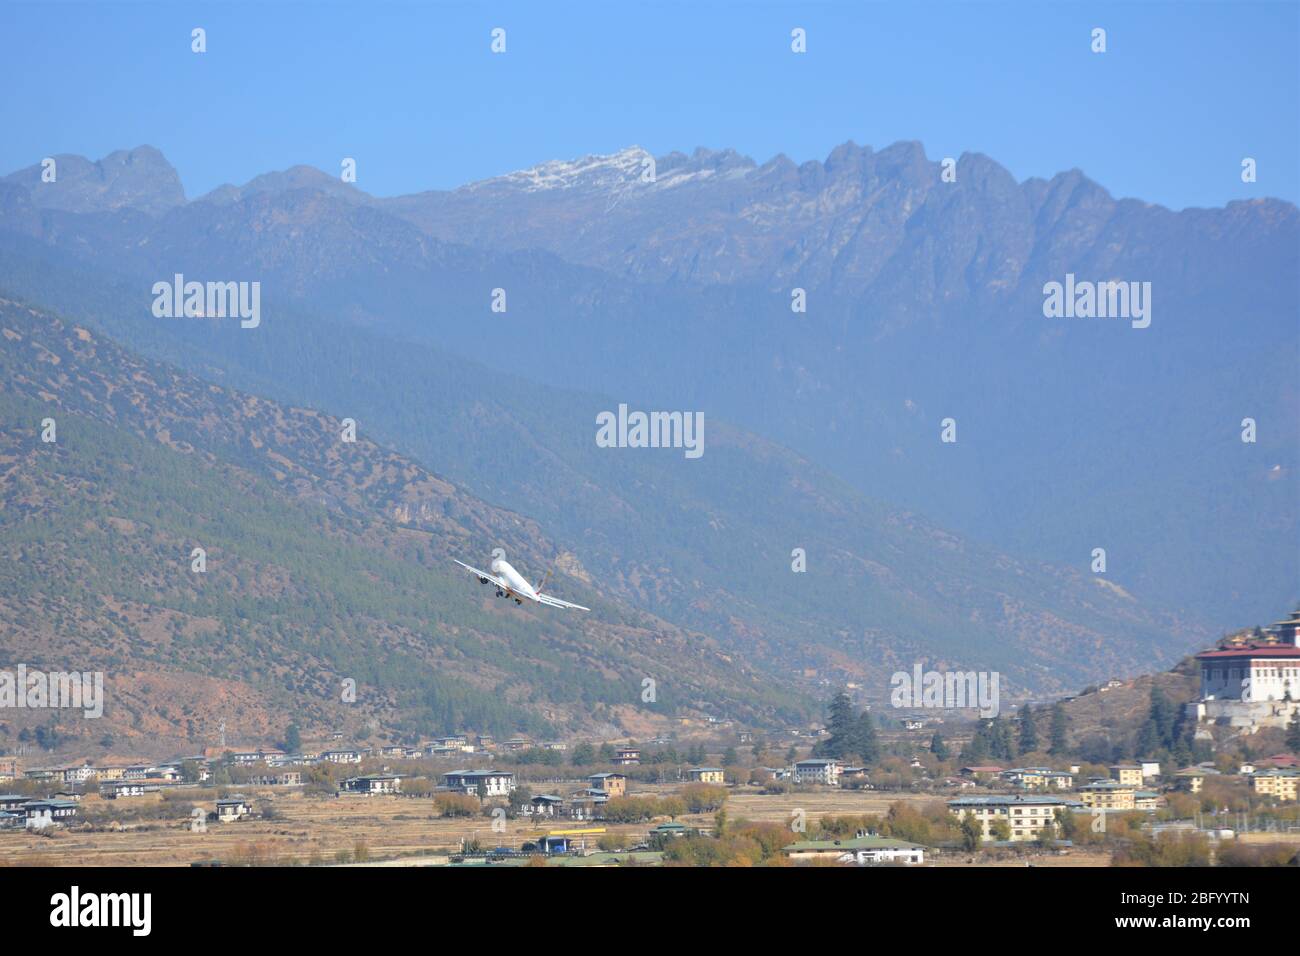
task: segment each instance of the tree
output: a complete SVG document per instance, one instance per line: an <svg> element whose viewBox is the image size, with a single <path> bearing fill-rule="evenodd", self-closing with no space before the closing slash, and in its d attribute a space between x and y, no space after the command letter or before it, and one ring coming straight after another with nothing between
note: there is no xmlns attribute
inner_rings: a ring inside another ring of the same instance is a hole
<svg viewBox="0 0 1300 956"><path fill-rule="evenodd" d="M841 760L856 757L864 763L873 763L879 756L879 746L873 721L868 711L857 714L848 693L841 691L834 696L828 706L828 737L817 745L815 751L818 755Z"/></svg>
<svg viewBox="0 0 1300 956"><path fill-rule="evenodd" d="M1079 820L1070 808L1062 808L1057 810L1055 815L1057 827L1062 839L1074 841L1078 839L1080 834L1080 827Z"/></svg>
<svg viewBox="0 0 1300 956"><path fill-rule="evenodd" d="M988 722L983 720L978 723L975 732L971 739L963 748L960 755L962 761L974 764L979 763L989 756L990 750L989 734L986 729Z"/></svg>
<svg viewBox="0 0 1300 956"><path fill-rule="evenodd" d="M296 723L292 723L286 728L284 740L282 745L287 754L297 754L301 752L302 747L300 731Z"/></svg>
<svg viewBox="0 0 1300 956"><path fill-rule="evenodd" d="M1004 760L1013 760L1017 754L1009 722L999 717L980 720L971 742L963 752L963 760L978 760L987 757Z"/></svg>
<svg viewBox="0 0 1300 956"><path fill-rule="evenodd" d="M962 837L962 847L968 851L973 851L978 848L982 840L982 827L971 812L967 812L962 818L959 827Z"/></svg>
<svg viewBox="0 0 1300 956"><path fill-rule="evenodd" d="M1286 737L1286 746L1294 753L1300 754L1300 709L1293 713L1292 718L1288 726Z"/></svg>
<svg viewBox="0 0 1300 956"><path fill-rule="evenodd" d="M872 764L879 759L880 749L874 722L869 712L864 710L854 722L850 747L850 753L856 755L863 764Z"/></svg>
<svg viewBox="0 0 1300 956"><path fill-rule="evenodd" d="M1049 753L1055 756L1064 755L1068 751L1067 717L1063 703L1058 701L1052 706Z"/></svg>
<svg viewBox="0 0 1300 956"><path fill-rule="evenodd" d="M1021 753L1032 753L1038 749L1038 740L1031 705L1026 703L1020 714L1019 727L1019 749Z"/></svg>
<svg viewBox="0 0 1300 956"><path fill-rule="evenodd" d="M1159 750L1161 743L1157 726L1152 720L1148 719L1142 725L1136 738L1135 749L1137 755L1145 758L1154 754Z"/></svg>
<svg viewBox="0 0 1300 956"><path fill-rule="evenodd" d="M518 786L508 795L508 809L511 816L517 816L523 806L531 801L532 797L531 789L526 786Z"/></svg>
<svg viewBox="0 0 1300 956"><path fill-rule="evenodd" d="M585 741L578 744L575 748L572 755L572 762L574 766L580 767L589 766L595 763L597 755L594 747L588 742Z"/></svg>
<svg viewBox="0 0 1300 956"><path fill-rule="evenodd" d="M950 753L947 745L940 733L935 732L932 737L930 745L930 749L935 758L941 761L945 761L949 759Z"/></svg>
<svg viewBox="0 0 1300 956"><path fill-rule="evenodd" d="M828 737L817 746L819 755L838 759L843 759L848 756L853 743L856 715L849 695L842 690L834 696L828 706L828 718L827 723Z"/></svg>
<svg viewBox="0 0 1300 956"><path fill-rule="evenodd" d="M1154 732L1157 747L1172 748L1175 743L1175 727L1177 716L1176 709L1159 687L1153 686L1150 693L1148 721ZM1138 753L1140 757L1149 755L1149 753Z"/></svg>

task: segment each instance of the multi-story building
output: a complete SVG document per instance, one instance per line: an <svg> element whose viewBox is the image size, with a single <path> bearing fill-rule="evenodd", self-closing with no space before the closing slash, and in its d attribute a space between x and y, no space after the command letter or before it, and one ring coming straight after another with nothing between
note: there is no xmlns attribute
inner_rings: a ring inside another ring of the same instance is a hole
<svg viewBox="0 0 1300 956"><path fill-rule="evenodd" d="M1085 806L1091 809L1116 810L1131 810L1136 808L1135 803L1136 788L1113 780L1097 780L1078 788L1082 800Z"/></svg>
<svg viewBox="0 0 1300 956"><path fill-rule="evenodd" d="M1112 780L1126 786L1138 787L1142 785L1144 775L1141 765L1133 764L1110 765L1109 772Z"/></svg>
<svg viewBox="0 0 1300 956"><path fill-rule="evenodd" d="M782 852L793 861L827 859L842 863L860 865L886 863L896 863L912 865L923 864L925 846L911 842L872 835L859 835L851 839L832 840L800 841L782 848Z"/></svg>
<svg viewBox="0 0 1300 956"><path fill-rule="evenodd" d="M617 773L599 773L589 776L590 789L603 793L608 798L625 796L626 792L627 776Z"/></svg>
<svg viewBox="0 0 1300 956"><path fill-rule="evenodd" d="M1055 796L1019 795L1000 796L971 796L952 799L947 802L948 809L960 818L970 813L981 826L983 839L993 839L993 824L999 820L1006 822L1011 841L1030 841L1038 838L1040 831L1056 826L1058 813L1083 809L1082 803Z"/></svg>
<svg viewBox="0 0 1300 956"><path fill-rule="evenodd" d="M483 796L507 796L516 788L515 775L508 771L486 770L482 771L453 771L442 774L444 787L477 796L482 786Z"/></svg>
<svg viewBox="0 0 1300 956"><path fill-rule="evenodd" d="M22 811L25 817L25 826L30 829L39 829L55 824L66 825L74 821L78 811L77 804L71 801L53 800L32 800L23 804Z"/></svg>
<svg viewBox="0 0 1300 956"><path fill-rule="evenodd" d="M1300 771L1289 769L1268 769L1257 771L1249 777L1252 790L1257 793L1274 796L1281 800L1296 801L1298 797L1298 787L1300 787Z"/></svg>
<svg viewBox="0 0 1300 956"><path fill-rule="evenodd" d="M713 784L721 784L725 783L725 773L721 768L709 767L688 768L688 773L689 779L693 782L697 782Z"/></svg>
<svg viewBox="0 0 1300 956"><path fill-rule="evenodd" d="M807 759L795 763L793 777L795 784L808 784L812 783L838 787L842 766L838 761L831 759Z"/></svg>
<svg viewBox="0 0 1300 956"><path fill-rule="evenodd" d="M231 822L239 820L251 815L252 811L251 806L243 796L237 794L227 799L220 799L216 801L216 813L218 822Z"/></svg>
<svg viewBox="0 0 1300 956"><path fill-rule="evenodd" d="M1231 638L1218 648L1195 655L1201 667L1200 699L1188 705L1190 715L1201 721L1221 723L1255 730L1261 727L1285 727L1300 706L1300 609L1287 620L1275 623L1264 640Z"/></svg>
<svg viewBox="0 0 1300 956"><path fill-rule="evenodd" d="M327 751L321 754L321 760L332 763L360 763L362 758L360 751L353 749L343 749L341 750L333 750Z"/></svg>
<svg viewBox="0 0 1300 956"><path fill-rule="evenodd" d="M257 775L250 777L247 783L252 786L300 786L302 782L302 773L298 771L283 771L278 773Z"/></svg>
<svg viewBox="0 0 1300 956"><path fill-rule="evenodd" d="M1000 776L1009 782L1028 789L1051 789L1068 790L1073 786L1074 778L1072 774L1067 772L1035 767L1036 768L1014 768L1002 772Z"/></svg>
<svg viewBox="0 0 1300 956"><path fill-rule="evenodd" d="M400 793L401 787L401 779L394 775L374 775L350 778L343 782L341 789L348 792L370 795L393 794Z"/></svg>

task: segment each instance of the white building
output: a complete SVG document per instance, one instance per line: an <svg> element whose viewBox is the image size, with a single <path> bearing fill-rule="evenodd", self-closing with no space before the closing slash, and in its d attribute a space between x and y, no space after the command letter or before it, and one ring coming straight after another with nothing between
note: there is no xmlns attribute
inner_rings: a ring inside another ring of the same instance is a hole
<svg viewBox="0 0 1300 956"><path fill-rule="evenodd" d="M926 846L909 842L860 833L855 838L840 840L802 841L784 847L783 852L793 861L831 858L841 863L863 865L890 863L916 865L923 864Z"/></svg>
<svg viewBox="0 0 1300 956"><path fill-rule="evenodd" d="M952 813L962 819L970 813L981 826L982 839L993 840L992 826L996 820L1006 821L1011 842L1035 840L1044 829L1055 826L1058 811L1074 811L1083 809L1084 804L1059 797L1022 795L1006 796L973 796L956 798L948 801L947 806Z"/></svg>
<svg viewBox="0 0 1300 956"><path fill-rule="evenodd" d="M797 762L794 766L794 783L799 784L815 783L831 786L838 786L842 767L838 761L831 759L808 759Z"/></svg>
<svg viewBox="0 0 1300 956"><path fill-rule="evenodd" d="M1223 647L1198 654L1196 658L1201 667L1201 692L1199 700L1188 704L1189 714L1198 721L1247 728L1251 733L1262 727L1286 727L1294 713L1300 709L1300 648L1293 643L1252 643Z"/></svg>
<svg viewBox="0 0 1300 956"><path fill-rule="evenodd" d="M470 795L477 795L481 784L485 796L508 796L516 787L514 772L488 770L486 771L456 771L443 773L444 784L447 788L460 791Z"/></svg>
<svg viewBox="0 0 1300 956"><path fill-rule="evenodd" d="M331 763L352 763L359 764L361 761L361 752L351 749L344 750L333 750L327 751L321 754L321 759Z"/></svg>

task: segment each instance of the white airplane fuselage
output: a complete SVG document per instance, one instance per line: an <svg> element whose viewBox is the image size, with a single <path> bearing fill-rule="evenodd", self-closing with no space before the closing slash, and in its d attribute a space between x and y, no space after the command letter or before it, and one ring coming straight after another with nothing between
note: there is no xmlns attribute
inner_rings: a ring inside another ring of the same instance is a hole
<svg viewBox="0 0 1300 956"><path fill-rule="evenodd" d="M537 592L506 560L497 558L493 560L489 569L508 583L510 592L527 597L534 601L538 600Z"/></svg>

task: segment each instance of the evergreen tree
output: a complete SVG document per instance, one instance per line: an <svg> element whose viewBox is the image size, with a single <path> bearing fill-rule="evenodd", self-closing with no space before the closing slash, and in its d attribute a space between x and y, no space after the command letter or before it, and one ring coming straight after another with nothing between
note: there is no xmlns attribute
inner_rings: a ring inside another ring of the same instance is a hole
<svg viewBox="0 0 1300 956"><path fill-rule="evenodd" d="M869 712L864 710L855 720L853 728L850 755L855 755L866 765L873 764L879 757L880 747L873 720Z"/></svg>
<svg viewBox="0 0 1300 956"><path fill-rule="evenodd" d="M1148 718L1140 728L1136 742L1136 755L1144 759L1156 753L1160 746L1159 732L1154 721Z"/></svg>
<svg viewBox="0 0 1300 956"><path fill-rule="evenodd" d="M933 734L930 745L931 752L938 760L945 761L949 758L949 750L945 742L940 734L937 732Z"/></svg>
<svg viewBox="0 0 1300 956"><path fill-rule="evenodd" d="M990 757L1000 760L1014 760L1017 754L1010 722L1000 716L981 721L972 743L979 743L982 751Z"/></svg>
<svg viewBox="0 0 1300 956"><path fill-rule="evenodd" d="M1149 719L1155 728L1160 747L1171 747L1175 744L1174 729L1177 715L1176 710L1165 694L1157 687L1153 686L1150 695Z"/></svg>
<svg viewBox="0 0 1300 956"><path fill-rule="evenodd" d="M961 759L970 764L979 764L993 753L993 742L992 721L983 719L978 722L974 736L961 753Z"/></svg>
<svg viewBox="0 0 1300 956"><path fill-rule="evenodd" d="M1293 753L1300 754L1300 710L1297 710L1293 715L1288 727L1286 737L1286 745Z"/></svg>
<svg viewBox="0 0 1300 956"><path fill-rule="evenodd" d="M818 744L816 748L818 755L837 759L845 759L853 749L856 725L856 717L850 696L842 690L833 697L828 707L828 715L827 728L829 736Z"/></svg>
<svg viewBox="0 0 1300 956"><path fill-rule="evenodd" d="M1019 750L1023 753L1031 753L1038 749L1037 733L1031 707L1027 702L1020 715L1019 742Z"/></svg>
<svg viewBox="0 0 1300 956"><path fill-rule="evenodd" d="M1051 717L1049 753L1055 756L1065 755L1068 749L1067 718L1063 703L1058 701L1053 705Z"/></svg>

